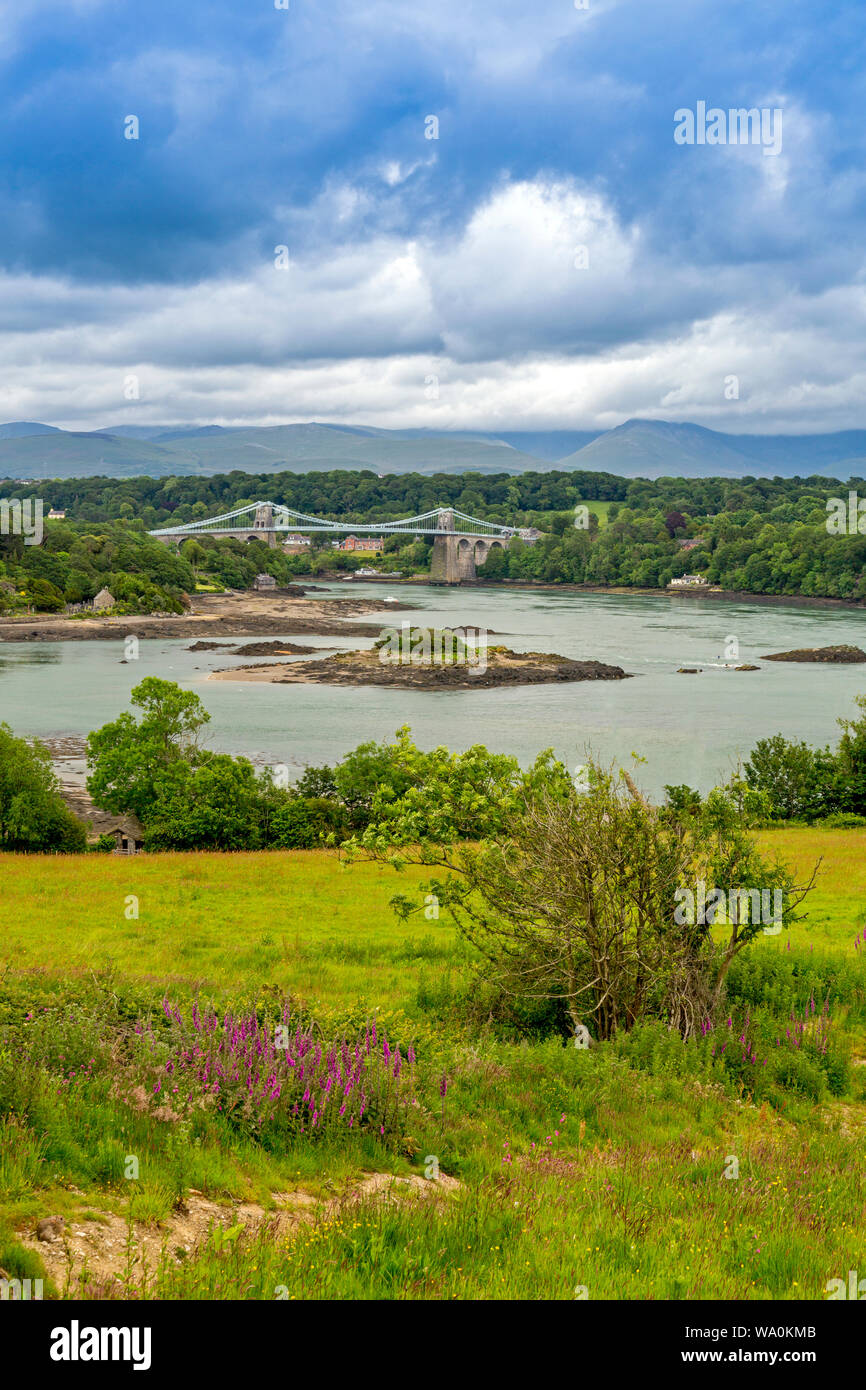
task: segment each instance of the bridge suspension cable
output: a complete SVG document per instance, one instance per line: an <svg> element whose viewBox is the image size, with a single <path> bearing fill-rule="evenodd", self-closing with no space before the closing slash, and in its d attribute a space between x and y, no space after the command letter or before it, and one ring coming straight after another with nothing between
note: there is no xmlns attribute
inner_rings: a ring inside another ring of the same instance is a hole
<svg viewBox="0 0 866 1390"><path fill-rule="evenodd" d="M390 534L407 532L420 535L485 536L508 538L519 534L517 528L475 518L454 508L438 507L416 516L375 522L342 523L304 513L280 504L257 502L214 517L201 518L175 526L152 530L149 534L156 537L181 537L223 532L236 535L248 535L289 532L327 532L347 534ZM250 518L246 523L240 518Z"/></svg>

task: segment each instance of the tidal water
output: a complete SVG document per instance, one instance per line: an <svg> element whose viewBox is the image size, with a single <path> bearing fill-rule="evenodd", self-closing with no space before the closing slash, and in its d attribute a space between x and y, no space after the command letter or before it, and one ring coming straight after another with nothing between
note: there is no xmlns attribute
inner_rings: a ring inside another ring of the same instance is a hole
<svg viewBox="0 0 866 1390"><path fill-rule="evenodd" d="M199 695L212 716L204 737L209 747L300 770L308 764L332 763L363 740L386 738L407 723L420 746L463 749L478 741L527 762L547 746L574 767L590 754L632 766L631 754L638 754L637 780L654 796L667 784L684 782L705 789L727 775L760 737L777 732L814 743L835 742L838 717L855 715L854 695L866 692L866 667L762 663L763 653L844 643L866 647L866 612L750 605L658 595L650 597L488 589L393 588L356 583L330 585L323 594L382 597L389 593L425 612L403 612L395 604L390 621L406 618L436 625L474 624L501 635L490 637L520 651L540 650L620 665L634 676L629 680L457 692L439 692L207 681L209 672L254 658L186 651L193 638L141 641L139 660L124 663L122 641L0 644L0 717L19 735L78 739L127 708L130 688L149 673L174 680ZM370 638L312 638L286 629L280 636L329 651L370 645ZM739 643L739 660L762 666L751 674L725 668L725 648L732 637ZM83 760L70 756L60 765L63 776L83 776ZM682 665L702 667L700 675L676 674Z"/></svg>

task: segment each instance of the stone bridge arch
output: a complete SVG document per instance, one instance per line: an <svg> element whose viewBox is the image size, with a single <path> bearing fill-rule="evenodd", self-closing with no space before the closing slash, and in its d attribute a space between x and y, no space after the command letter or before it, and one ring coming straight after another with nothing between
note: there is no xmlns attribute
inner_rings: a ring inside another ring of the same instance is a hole
<svg viewBox="0 0 866 1390"><path fill-rule="evenodd" d="M476 567L483 564L493 546L507 548L508 539L495 537L483 537L475 539L461 536L446 543L453 547L451 559L454 577L450 582L472 581L477 578Z"/></svg>
<svg viewBox="0 0 866 1390"><path fill-rule="evenodd" d="M474 549L473 542L464 537L456 541L456 565L458 581L463 580L472 580L475 576Z"/></svg>
<svg viewBox="0 0 866 1390"><path fill-rule="evenodd" d="M503 538L491 537L489 538L480 538L475 541L473 559L475 567L483 565L492 547L497 546L506 550L508 542Z"/></svg>

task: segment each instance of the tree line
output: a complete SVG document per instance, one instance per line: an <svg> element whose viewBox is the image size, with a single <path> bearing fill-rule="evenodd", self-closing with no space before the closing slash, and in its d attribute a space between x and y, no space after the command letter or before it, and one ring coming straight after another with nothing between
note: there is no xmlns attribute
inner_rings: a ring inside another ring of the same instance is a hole
<svg viewBox="0 0 866 1390"><path fill-rule="evenodd" d="M0 483L1 495L42 498L47 505L65 510L78 521L140 520L147 529L187 522L229 511L265 498L298 510L352 522L419 514L441 504L505 524L530 522L531 515L571 510L579 503L594 501L617 502L636 512L682 510L697 517L745 509L760 513L808 495L823 503L827 497L841 495L849 484L817 475L806 478L683 478L631 479L603 472L550 470L517 474L441 473L430 475L411 473L380 476L369 470L255 474L237 470L211 476L118 479L99 477L48 480L36 483ZM850 485L866 492L864 480L852 479Z"/></svg>
<svg viewBox="0 0 866 1390"><path fill-rule="evenodd" d="M673 579L692 572L725 589L755 593L837 598L852 601L866 600L866 526L862 535L828 533L826 498L810 492L756 510L747 505L712 513L690 510L684 499L670 511L654 506L643 509L612 503L605 509L607 525L600 525L589 502L588 525L568 512L549 519L547 534L532 546L514 541L507 551L494 547L477 573L483 582L518 580L663 589Z"/></svg>
<svg viewBox="0 0 866 1390"><path fill-rule="evenodd" d="M827 500L844 495L848 484L826 479L625 479L606 474L548 472L517 475L395 475L379 479L373 473L250 474L238 473L207 478L58 481L18 489L71 512L68 521L46 523L42 546L25 546L21 537L0 536L0 606L15 606L16 596L47 612L89 597L105 584L131 612L177 611L199 579L214 587L249 588L258 572L270 572L279 584L327 569L355 570L362 561L332 548L327 537L314 537L309 551L288 555L262 544L203 535L185 541L178 556L147 536L147 530L192 521L268 497L301 510L351 524L421 512L443 503L499 524L535 525L545 534L533 545L514 539L507 551L493 546L478 575L483 582L528 581L658 589L685 573L698 573L721 588L756 593L862 600L866 597L866 532L838 534L828 528ZM430 572L431 540L394 535L386 540L384 568L417 575Z"/></svg>

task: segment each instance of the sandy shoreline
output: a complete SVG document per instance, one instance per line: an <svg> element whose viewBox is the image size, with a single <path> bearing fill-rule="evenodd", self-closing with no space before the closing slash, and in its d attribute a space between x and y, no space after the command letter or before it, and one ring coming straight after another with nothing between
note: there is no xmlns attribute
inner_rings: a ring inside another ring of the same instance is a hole
<svg viewBox="0 0 866 1390"><path fill-rule="evenodd" d="M133 634L142 640L168 638L186 639L307 634L318 636L379 636L383 623L348 623L352 616L375 613L386 614L411 608L411 604L392 603L374 598L317 598L247 593L193 596L191 610L183 615L106 617L81 619L38 614L0 621L0 642L120 640Z"/></svg>

